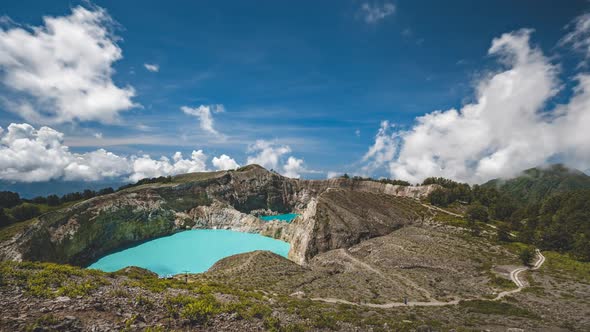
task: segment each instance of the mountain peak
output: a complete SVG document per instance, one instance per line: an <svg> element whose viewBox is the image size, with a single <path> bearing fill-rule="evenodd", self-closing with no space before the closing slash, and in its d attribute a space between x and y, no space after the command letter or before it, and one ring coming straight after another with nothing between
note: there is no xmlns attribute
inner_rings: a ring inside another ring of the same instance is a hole
<svg viewBox="0 0 590 332"><path fill-rule="evenodd" d="M586 176L585 173L577 169L569 167L561 163L555 163L557 164L552 164L544 166L540 166L528 169L523 171L521 174L535 177L558 176L568 176L573 175L580 176Z"/></svg>
<svg viewBox="0 0 590 332"><path fill-rule="evenodd" d="M250 165L243 166L237 169L235 171L242 172L253 170L259 170L270 171L258 164L248 164Z"/></svg>
<svg viewBox="0 0 590 332"><path fill-rule="evenodd" d="M583 189L590 189L590 176L576 169L570 168L562 164L551 164L553 165L541 166L532 168L525 170L519 175L510 179L495 179L487 182L482 186L493 187L500 189L518 201L527 202L532 202L537 201L554 193L568 191Z"/></svg>

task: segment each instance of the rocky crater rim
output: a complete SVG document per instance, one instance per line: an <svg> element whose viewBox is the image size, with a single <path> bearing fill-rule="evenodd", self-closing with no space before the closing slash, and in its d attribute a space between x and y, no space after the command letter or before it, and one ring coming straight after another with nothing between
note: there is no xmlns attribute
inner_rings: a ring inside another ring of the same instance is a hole
<svg viewBox="0 0 590 332"><path fill-rule="evenodd" d="M257 165L247 165L236 170L176 175L164 183L148 183L129 187L111 194L96 197L41 216L10 239L0 243L0 259L44 261L85 266L110 253L153 239L188 229L224 229L261 234L291 243L290 260L303 265L316 254L333 249L349 247L365 239L384 235L408 223L414 217L408 210L408 202L425 197L438 186L400 186L376 181L341 178L322 180L303 180L288 178ZM262 221L258 215L296 213L300 215L289 223L278 221Z"/></svg>

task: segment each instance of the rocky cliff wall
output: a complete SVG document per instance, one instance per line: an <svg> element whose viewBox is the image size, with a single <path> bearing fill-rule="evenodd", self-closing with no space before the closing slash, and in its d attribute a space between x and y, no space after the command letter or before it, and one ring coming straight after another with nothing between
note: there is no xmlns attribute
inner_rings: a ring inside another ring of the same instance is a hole
<svg viewBox="0 0 590 332"><path fill-rule="evenodd" d="M330 250L350 247L364 240L388 234L401 227L421 219L425 209L412 198L397 196L364 190L351 190L339 188L329 188L310 203L301 218L294 221L294 232L290 240L291 248L289 258L296 262L303 264L316 255Z"/></svg>

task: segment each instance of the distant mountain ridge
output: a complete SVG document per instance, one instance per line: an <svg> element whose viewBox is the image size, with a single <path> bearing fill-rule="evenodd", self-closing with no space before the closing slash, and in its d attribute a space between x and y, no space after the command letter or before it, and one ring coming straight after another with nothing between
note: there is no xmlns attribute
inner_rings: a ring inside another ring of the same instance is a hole
<svg viewBox="0 0 590 332"><path fill-rule="evenodd" d="M562 164L554 164L547 167L537 167L528 169L522 172L519 176L509 179L497 179L491 180L482 185L484 187L494 187L518 201L524 203L540 202L544 198L556 193L586 189L590 189L590 176L576 169L569 168Z"/></svg>
<svg viewBox="0 0 590 332"><path fill-rule="evenodd" d="M50 181L26 183L26 182L0 181L0 191L9 191L18 193L21 197L30 199L39 196L47 196L53 194L60 196L66 194L74 192L80 192L89 189L94 191L110 187L116 189L127 183L123 180L101 181L70 181L52 180Z"/></svg>

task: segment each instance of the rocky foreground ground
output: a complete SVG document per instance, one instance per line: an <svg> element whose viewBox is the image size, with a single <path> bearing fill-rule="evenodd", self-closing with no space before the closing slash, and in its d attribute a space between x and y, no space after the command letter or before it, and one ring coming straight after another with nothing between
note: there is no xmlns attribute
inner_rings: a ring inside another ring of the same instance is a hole
<svg viewBox="0 0 590 332"><path fill-rule="evenodd" d="M269 252L256 252L233 256L220 261L206 273L177 277L171 280L158 279L152 272L132 267L112 274L51 263L1 262L0 296L2 303L0 331L112 331L117 330L140 331L192 330L215 331L298 331L321 330L364 331L461 331L478 330L505 331L512 329L547 331L586 331L590 326L590 291L589 266L571 261L558 254L547 253L547 262L539 271L526 272L527 288L500 301L491 300L499 291L516 288L502 272L502 267L518 264L510 246L488 246L484 238L474 240L452 226L422 225L405 228L382 237L378 237L347 249L336 249L316 256L309 265L304 267ZM433 301L462 300L456 305L377 308L364 305L403 301L401 296L408 296L410 300ZM349 301L354 304L335 304L320 302L321 298L337 298Z"/></svg>

